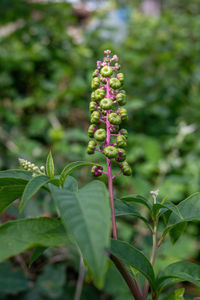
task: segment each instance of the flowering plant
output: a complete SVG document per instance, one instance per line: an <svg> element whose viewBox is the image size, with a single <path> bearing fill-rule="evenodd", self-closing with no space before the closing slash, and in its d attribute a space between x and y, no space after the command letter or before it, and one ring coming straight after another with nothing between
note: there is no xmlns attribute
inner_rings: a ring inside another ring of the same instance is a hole
<svg viewBox="0 0 200 300"><path fill-rule="evenodd" d="M88 144L87 153L92 154L97 151L105 155L107 164L106 171L98 164L83 161L70 163L62 170L61 174L55 176L53 159L50 151L45 166L40 167L23 159L19 159L22 169L0 171L0 213L4 212L15 200L20 198L19 211L22 212L25 206L34 194L42 189L51 195L55 202L58 214L55 218L44 216L36 218L28 218L9 221L0 226L0 262L28 249L34 247L31 263L38 258L44 250L50 247L72 244L77 247L80 253L80 272L75 299L80 299L81 290L84 280L83 275L85 271L99 289L103 288L106 274L111 261L120 272L128 287L133 297L137 300L154 299L183 299L184 289L177 289L165 298L162 292L178 282L187 281L200 288L200 266L188 261L180 261L169 265L161 272L157 274L154 267L157 251L169 233L172 243L176 243L186 229L188 222L200 222L200 193L196 193L176 205L165 198L159 200L159 190L151 191L152 201L139 195L127 195L118 200L114 200L113 189L113 180L121 173L126 176L130 176L132 171L126 159L126 151L128 132L124 129L119 127L123 121L127 120L127 111L122 107L126 102L126 94L121 88L125 77L119 70L120 66L116 55L111 56L110 50L106 50L104 60L97 62L97 69L93 72L91 103L90 101L91 123L87 133L91 139ZM152 251L150 259L139 249L134 245L118 239L116 221L121 216L132 216L141 220L147 227L152 238ZM96 177L106 174L108 181L109 201L106 187L101 181L95 180L80 189L75 178L70 175L75 169L85 166L92 166L92 174ZM119 172L113 175L111 166L112 160L119 165ZM147 212L143 215L138 206L143 206ZM110 238L111 224L110 219L112 219L112 238Z"/></svg>

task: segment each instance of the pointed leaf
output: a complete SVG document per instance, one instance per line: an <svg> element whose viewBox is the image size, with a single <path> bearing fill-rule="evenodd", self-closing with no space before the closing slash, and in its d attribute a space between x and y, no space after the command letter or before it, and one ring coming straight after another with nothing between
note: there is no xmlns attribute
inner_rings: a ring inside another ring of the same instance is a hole
<svg viewBox="0 0 200 300"><path fill-rule="evenodd" d="M54 178L54 165L53 158L51 152L52 151L50 151L47 158L46 165L46 170L47 176L51 177L49 178Z"/></svg>
<svg viewBox="0 0 200 300"><path fill-rule="evenodd" d="M60 183L63 188L65 180L70 173L76 169L84 166L92 166L96 164L88 162L82 161L76 161L78 162L73 162L67 165L62 171L60 175Z"/></svg>
<svg viewBox="0 0 200 300"><path fill-rule="evenodd" d="M50 181L50 178L48 176L40 175L35 177L34 177L29 181L24 190L21 201L19 207L19 209L20 213L21 213L24 207L28 201L39 189Z"/></svg>
<svg viewBox="0 0 200 300"><path fill-rule="evenodd" d="M162 299L164 300L184 300L184 293L185 289L183 288L179 288L181 289L178 289L174 291L167 296Z"/></svg>
<svg viewBox="0 0 200 300"><path fill-rule="evenodd" d="M69 241L67 237L66 232L60 220L44 217L37 218L23 219L14 221L10 221L0 226L0 262L8 258L26 250L38 246L42 246L46 247L59 246L63 245Z"/></svg>
<svg viewBox="0 0 200 300"><path fill-rule="evenodd" d="M21 178L5 177L0 177L0 214L4 212L3 211L11 205L14 200L18 199L22 195L24 190L27 183L27 180Z"/></svg>
<svg viewBox="0 0 200 300"><path fill-rule="evenodd" d="M32 177L32 173L28 171L17 169L12 169L8 170L0 171L0 177L6 177L21 178L26 180L30 180Z"/></svg>
<svg viewBox="0 0 200 300"><path fill-rule="evenodd" d="M181 281L188 281L200 287L200 265L195 264L187 261L179 261L168 266L162 271L157 281L158 290L160 291L164 289L166 287Z"/></svg>
<svg viewBox="0 0 200 300"><path fill-rule="evenodd" d="M146 219L142 216L138 210L137 211L133 205L133 204L125 202L125 201L120 200L116 200L115 203L115 215L116 217L120 216L124 216L128 215L136 217L140 219L147 225L150 230L151 232L152 230L152 229L147 219Z"/></svg>
<svg viewBox="0 0 200 300"><path fill-rule="evenodd" d="M40 257L47 248L48 247L39 246L37 247L33 250L33 252L29 263L29 267L31 267L34 262Z"/></svg>
<svg viewBox="0 0 200 300"><path fill-rule="evenodd" d="M152 206L150 202L145 198L143 196L137 195L127 195L129 196L124 196L120 199L127 202L132 202L139 203L145 205L150 211L152 207Z"/></svg>
<svg viewBox="0 0 200 300"><path fill-rule="evenodd" d="M148 280L152 288L155 289L155 277L153 269L151 264L144 254L140 251L126 242L121 241L112 239L110 252L130 265L144 275Z"/></svg>
<svg viewBox="0 0 200 300"><path fill-rule="evenodd" d="M52 193L60 212L62 220L67 230L82 252L83 257L92 273L97 286L102 286L106 268L106 262L107 258L104 250L109 247L110 225L110 210L107 192L104 184L99 181L93 181L93 182L80 189L79 191L70 191L66 188L60 189L54 186L52 188Z"/></svg>

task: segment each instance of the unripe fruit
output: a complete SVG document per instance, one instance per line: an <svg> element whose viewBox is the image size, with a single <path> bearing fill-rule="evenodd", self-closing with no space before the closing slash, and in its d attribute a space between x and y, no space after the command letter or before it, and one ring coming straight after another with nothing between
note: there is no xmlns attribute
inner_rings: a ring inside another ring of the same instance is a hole
<svg viewBox="0 0 200 300"><path fill-rule="evenodd" d="M127 140L128 136L128 131L125 129L121 129L120 131L120 135L121 133Z"/></svg>
<svg viewBox="0 0 200 300"><path fill-rule="evenodd" d="M90 154L94 154L96 144L95 141L89 141L87 149L87 153Z"/></svg>
<svg viewBox="0 0 200 300"><path fill-rule="evenodd" d="M125 148L127 145L126 138L122 135L118 135L116 141L117 139L117 145L120 147Z"/></svg>
<svg viewBox="0 0 200 300"><path fill-rule="evenodd" d="M109 77L113 74L113 70L112 67L108 66L104 66L101 70L100 72L103 77Z"/></svg>
<svg viewBox="0 0 200 300"><path fill-rule="evenodd" d="M98 122L100 118L100 113L98 111L94 111L91 115L91 123L98 123Z"/></svg>
<svg viewBox="0 0 200 300"><path fill-rule="evenodd" d="M100 107L105 110L108 110L112 108L113 103L112 99L109 98L105 98L101 100L100 103Z"/></svg>
<svg viewBox="0 0 200 300"><path fill-rule="evenodd" d="M99 86L100 82L99 78L95 77L96 78L93 78L91 85L92 89L97 89Z"/></svg>
<svg viewBox="0 0 200 300"><path fill-rule="evenodd" d="M115 89L119 89L121 85L121 82L116 78L112 78L109 80L109 84L111 88Z"/></svg>
<svg viewBox="0 0 200 300"><path fill-rule="evenodd" d="M92 167L91 171L92 175L96 177L101 176L103 171L103 167L101 166L95 166L93 167Z"/></svg>
<svg viewBox="0 0 200 300"><path fill-rule="evenodd" d="M97 68L93 73L92 75L93 77L97 77L99 74L99 72Z"/></svg>
<svg viewBox="0 0 200 300"><path fill-rule="evenodd" d="M127 162L128 161L123 161L120 165L122 169L124 175L127 176L131 176L132 174L132 170L130 166Z"/></svg>
<svg viewBox="0 0 200 300"><path fill-rule="evenodd" d="M108 117L108 119L111 124L118 125L121 123L121 117L116 113L110 113Z"/></svg>
<svg viewBox="0 0 200 300"><path fill-rule="evenodd" d="M116 99L119 105L122 106L126 104L126 98L125 94L120 92L120 93L117 94Z"/></svg>
<svg viewBox="0 0 200 300"><path fill-rule="evenodd" d="M100 100L104 98L106 91L105 93L105 89L101 88L97 89L94 93L94 96L96 100Z"/></svg>
<svg viewBox="0 0 200 300"><path fill-rule="evenodd" d="M94 138L98 141L104 141L106 137L106 133L105 129L101 129L103 128L96 130L96 132L94 134Z"/></svg>
<svg viewBox="0 0 200 300"><path fill-rule="evenodd" d="M126 151L122 148L118 148L118 154L115 159L116 159L117 162L121 162L125 160L126 158Z"/></svg>
<svg viewBox="0 0 200 300"><path fill-rule="evenodd" d="M92 92L91 95L91 101L95 101L96 100L95 97L95 92Z"/></svg>
<svg viewBox="0 0 200 300"><path fill-rule="evenodd" d="M120 114L123 121L128 119L127 110L124 108L120 108Z"/></svg>
<svg viewBox="0 0 200 300"><path fill-rule="evenodd" d="M90 112L92 112L96 110L96 103L92 101L93 102L90 102L89 108Z"/></svg>
<svg viewBox="0 0 200 300"><path fill-rule="evenodd" d="M117 77L122 84L123 84L124 80L124 74L123 73L119 73L118 72Z"/></svg>
<svg viewBox="0 0 200 300"><path fill-rule="evenodd" d="M89 137L93 137L94 135L94 133L97 128L96 124L91 124L88 129L88 133Z"/></svg>
<svg viewBox="0 0 200 300"><path fill-rule="evenodd" d="M105 156L111 159L116 157L118 155L118 151L116 147L112 146L107 146L109 147L104 148L104 152Z"/></svg>

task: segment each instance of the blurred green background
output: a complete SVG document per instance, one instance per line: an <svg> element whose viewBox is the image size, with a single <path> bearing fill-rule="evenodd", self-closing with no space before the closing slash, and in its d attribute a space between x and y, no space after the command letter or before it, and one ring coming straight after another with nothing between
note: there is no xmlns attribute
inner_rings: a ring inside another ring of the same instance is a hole
<svg viewBox="0 0 200 300"><path fill-rule="evenodd" d="M0 170L18 167L18 156L42 166L51 148L56 165L57 173L69 162L77 160L95 161L104 164L101 155L88 156L85 152L88 140L87 131L89 123L90 80L97 60L102 58L104 49L109 49L120 57L121 71L126 75L124 88L127 92L129 121L124 126L129 131L128 148L128 158L133 170L132 178L120 176L115 180L115 194L117 198L128 193L137 193L150 198L150 191L159 188L159 198L166 197L175 202L181 201L192 193L199 191L200 171L200 141L199 137L200 107L200 0L184 0L91 1L74 1L68 2L56 1L0 0ZM67 252L63 249L49 249L30 269L26 266L30 259L31 251L20 255L7 262L0 264L0 299L18 299L22 300L45 299L73 299L76 284L79 259L76 249L69 245ZM159 250L159 259L155 267L157 271L168 264L181 259L189 259L198 263L200 257L199 228L191 224L181 241L174 246L167 240ZM84 286L82 299L123 300L132 298L116 270L110 268L103 292L97 291L89 280ZM133 242L149 256L150 251L151 238L143 225L131 217L118 223L120 238ZM51 199L41 192L26 208L23 215L19 216L15 204L1 216L1 222L16 218L36 216L46 213L57 215ZM93 179L87 167L72 174L78 178L81 186ZM184 299L192 299L200 293L190 285L185 285L188 296Z"/></svg>

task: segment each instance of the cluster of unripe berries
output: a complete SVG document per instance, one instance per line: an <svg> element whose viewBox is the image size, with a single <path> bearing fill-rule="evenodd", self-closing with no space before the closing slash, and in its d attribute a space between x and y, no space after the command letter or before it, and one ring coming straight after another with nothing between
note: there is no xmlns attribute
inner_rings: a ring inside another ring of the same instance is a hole
<svg viewBox="0 0 200 300"><path fill-rule="evenodd" d="M25 170L29 171L33 173L33 177L39 175L45 175L45 167L43 166L39 167L35 165L35 164L21 158L19 158L19 163L21 167Z"/></svg>
<svg viewBox="0 0 200 300"><path fill-rule="evenodd" d="M102 152L108 159L114 159L118 162L123 174L128 176L131 175L132 171L126 160L126 153L125 149L127 145L127 140L128 134L126 129L120 129L120 124L128 119L127 112L122 106L126 104L126 94L124 90L121 90L124 82L124 77L123 73L119 72L120 66L117 62L118 58L115 54L111 59L110 54L111 50L106 50L103 62L97 60L97 68L93 73L93 77L91 85L93 90L89 107L91 114L91 125L89 126L88 133L89 137L94 139L89 141L87 151L88 154L92 154L96 151ZM92 174L99 177L103 172L103 168L98 166L92 167Z"/></svg>

